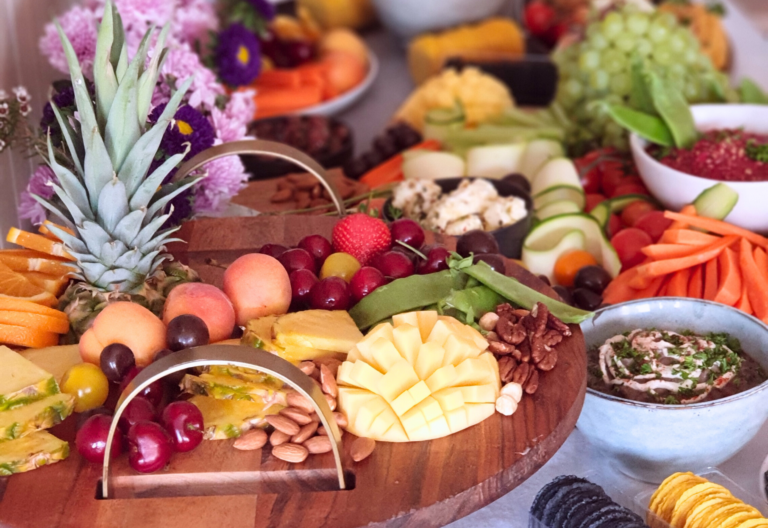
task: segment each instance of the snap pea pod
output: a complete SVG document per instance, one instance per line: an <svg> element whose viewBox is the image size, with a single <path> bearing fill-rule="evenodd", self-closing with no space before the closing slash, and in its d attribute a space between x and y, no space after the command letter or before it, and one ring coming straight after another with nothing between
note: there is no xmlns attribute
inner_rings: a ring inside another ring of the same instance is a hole
<svg viewBox="0 0 768 528"><path fill-rule="evenodd" d="M623 105L617 104L608 104L607 109L609 114L617 124L637 134L641 137L658 145L667 147L671 147L675 145L674 139L669 128L662 119L657 116L638 111Z"/></svg>
<svg viewBox="0 0 768 528"><path fill-rule="evenodd" d="M643 60L636 56L632 63L630 72L632 84L630 95L630 102L633 107L647 114L655 114L656 112L650 92L650 89L647 77L645 75L645 68Z"/></svg>
<svg viewBox="0 0 768 528"><path fill-rule="evenodd" d="M425 275L415 275L394 281L377 289L364 298L348 312L359 329L365 329L396 314L419 309L427 305L435 304L450 295L454 284L454 280L449 270Z"/></svg>
<svg viewBox="0 0 768 528"><path fill-rule="evenodd" d="M454 309L466 315L464 322L470 324L487 312L494 311L497 306L503 302L503 298L494 291L484 285L480 285L460 290L455 290L439 304L441 311L444 312L448 309Z"/></svg>
<svg viewBox="0 0 768 528"><path fill-rule="evenodd" d="M741 98L741 102L747 104L755 104L768 105L768 96L755 82L748 78L743 78L739 87L739 91Z"/></svg>
<svg viewBox="0 0 768 528"><path fill-rule="evenodd" d="M689 148L696 142L698 135L690 108L682 93L662 80L656 73L649 73L650 91L655 108L669 129L674 140L675 146L682 148Z"/></svg>
<svg viewBox="0 0 768 528"><path fill-rule="evenodd" d="M548 307L551 313L565 323L579 324L585 320L591 318L595 313L584 311L555 300L526 286L515 279L496 272L484 262L480 262L461 271L477 279L504 298L523 308L530 309L534 306L536 302L540 302Z"/></svg>

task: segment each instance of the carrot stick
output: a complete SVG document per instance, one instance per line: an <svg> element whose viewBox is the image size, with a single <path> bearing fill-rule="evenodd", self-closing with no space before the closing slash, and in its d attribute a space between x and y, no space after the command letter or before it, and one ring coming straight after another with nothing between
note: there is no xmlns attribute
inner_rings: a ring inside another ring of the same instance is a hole
<svg viewBox="0 0 768 528"><path fill-rule="evenodd" d="M255 84L256 88L286 88L290 89L299 87L303 84L301 71L297 69L272 69L274 70L263 71L259 76Z"/></svg>
<svg viewBox="0 0 768 528"><path fill-rule="evenodd" d="M754 257L756 264L764 277L768 280L768 255L764 249L757 247L754 251Z"/></svg>
<svg viewBox="0 0 768 528"><path fill-rule="evenodd" d="M370 170L360 178L361 182L366 184L372 189L383 185L397 181L402 180L402 164L404 159L402 153L400 153ZM436 151L440 149L440 143L436 140L431 139L421 142L407 150L415 150L420 149Z"/></svg>
<svg viewBox="0 0 768 528"><path fill-rule="evenodd" d="M707 300L714 301L718 291L719 282L718 267L718 263L719 257L711 259L707 262L704 268L704 290L703 297Z"/></svg>
<svg viewBox="0 0 768 528"><path fill-rule="evenodd" d="M716 236L711 235L697 231L686 229L668 229L663 233L659 242L666 244L680 244L696 246L700 246L712 244L721 238Z"/></svg>
<svg viewBox="0 0 768 528"><path fill-rule="evenodd" d="M751 244L746 238L741 238L741 244L740 265L741 267L743 280L746 282L749 300L755 315L764 322L768 322L768 282L759 269L755 261Z"/></svg>
<svg viewBox="0 0 768 528"><path fill-rule="evenodd" d="M654 260L658 260L682 257L691 255L699 250L698 246L695 246L683 244L653 244L642 248L641 251L648 257Z"/></svg>
<svg viewBox="0 0 768 528"><path fill-rule="evenodd" d="M656 295L656 296L660 297L664 297L669 296L668 291L668 289L670 281L670 276L666 276L665 275L663 284L660 289Z"/></svg>
<svg viewBox="0 0 768 528"><path fill-rule="evenodd" d="M752 308L749 300L749 296L747 288L747 282L744 280L742 280L742 287L741 296L735 307L740 310L750 315L754 315L754 312Z"/></svg>
<svg viewBox="0 0 768 528"><path fill-rule="evenodd" d="M696 215L697 213L695 206L692 204L688 204L681 209L680 214L691 215ZM674 221L668 229L686 229L690 226L688 223L681 221Z"/></svg>
<svg viewBox="0 0 768 528"><path fill-rule="evenodd" d="M638 272L639 276L646 276L652 278L668 274L699 264L703 264L710 260L715 258L727 247L739 240L737 236L730 235L718 240L718 242L702 248L695 254L683 257L652 262L638 266Z"/></svg>
<svg viewBox="0 0 768 528"><path fill-rule="evenodd" d="M265 89L259 89L254 99L256 103L256 117L262 117L268 113L272 114L276 111L280 111L286 113L317 104L322 101L322 89L315 86L300 86L302 87L288 89L288 88L279 89L275 88Z"/></svg>
<svg viewBox="0 0 768 528"><path fill-rule="evenodd" d="M632 288L629 284L637 273L637 268L632 268L621 273L612 281L607 286L603 293L603 299L606 304L616 304L636 299L637 289Z"/></svg>
<svg viewBox="0 0 768 528"><path fill-rule="evenodd" d="M688 287L688 297L700 299L702 298L703 288L703 266L699 265L693 269L691 274L690 281Z"/></svg>
<svg viewBox="0 0 768 528"><path fill-rule="evenodd" d="M734 235L743 237L753 244L768 250L768 239L751 231L733 225L726 222L709 218L682 214L669 211L665 211L664 216L670 219L688 222L692 227L698 227L719 235Z"/></svg>
<svg viewBox="0 0 768 528"><path fill-rule="evenodd" d="M676 297L687 297L688 293L688 288L691 272L691 268L686 268L673 273L670 279L667 292L669 296Z"/></svg>
<svg viewBox="0 0 768 528"><path fill-rule="evenodd" d="M658 276L653 279L646 288L640 290L636 292L635 298L638 299L649 298L659 296L659 292L661 289L666 278L666 276Z"/></svg>
<svg viewBox="0 0 768 528"><path fill-rule="evenodd" d="M720 278L717 292L713 300L717 302L731 306L735 306L742 294L742 283L741 270L739 264L739 257L735 251L730 248L726 248L718 257L719 276Z"/></svg>

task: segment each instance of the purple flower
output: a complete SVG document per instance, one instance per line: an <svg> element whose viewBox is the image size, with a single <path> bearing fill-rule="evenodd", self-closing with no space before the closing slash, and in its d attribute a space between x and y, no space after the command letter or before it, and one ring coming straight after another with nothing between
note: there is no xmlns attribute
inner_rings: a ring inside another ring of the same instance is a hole
<svg viewBox="0 0 768 528"><path fill-rule="evenodd" d="M275 17L276 13L276 9L273 3L272 3L267 0L249 0L249 2L258 13L267 21L272 21Z"/></svg>
<svg viewBox="0 0 768 528"><path fill-rule="evenodd" d="M21 193L18 206L18 213L20 218L24 219L28 219L35 225L41 224L46 218L46 209L36 201L32 196L33 194L49 200L54 194L53 188L47 184L51 182L59 183L52 169L46 165L40 165L31 177L26 189Z"/></svg>
<svg viewBox="0 0 768 528"><path fill-rule="evenodd" d="M227 84L231 86L242 86L250 84L259 74L261 67L261 59L259 42L255 35L241 24L233 24L218 35L219 40L215 52L215 59L220 78Z"/></svg>
<svg viewBox="0 0 768 528"><path fill-rule="evenodd" d="M216 130L217 134L217 138L224 142L228 142L243 139L246 135L248 123L252 120L255 112L255 103L253 98L256 93L252 90L245 90L232 93L229 101L224 109L213 108L211 112L211 119Z"/></svg>
<svg viewBox="0 0 768 528"><path fill-rule="evenodd" d="M61 143L62 136L60 127L54 113L50 102L46 102L43 108L43 114L40 123L40 127L44 133L50 130L52 142L54 146L59 146ZM51 99L56 104L59 109L65 111L70 109L74 112L75 108L75 100L74 89L69 81L60 81L53 84L59 90ZM66 84L65 88L59 88L62 84Z"/></svg>
<svg viewBox="0 0 768 528"><path fill-rule="evenodd" d="M161 142L161 148L165 154L169 156L184 152L185 143L190 143L190 151L185 157L185 161L209 147L213 146L215 139L215 130L206 117L189 105L184 105L177 110L173 120L166 131ZM165 103L153 109L150 118L150 122L156 122L165 108Z"/></svg>
<svg viewBox="0 0 768 528"><path fill-rule="evenodd" d="M248 176L241 161L239 156L226 156L210 162L203 167L207 174L194 188L195 192L194 208L197 213L216 212L220 211L232 197L238 194L248 180Z"/></svg>
<svg viewBox="0 0 768 528"><path fill-rule="evenodd" d="M92 77L92 67L95 54L97 35L97 20L93 10L76 6L58 18L61 27L71 42L81 66L84 75L88 78ZM49 23L45 27L44 33L39 42L39 48L42 54L48 57L50 64L61 72L68 73L69 70L59 35L53 23Z"/></svg>

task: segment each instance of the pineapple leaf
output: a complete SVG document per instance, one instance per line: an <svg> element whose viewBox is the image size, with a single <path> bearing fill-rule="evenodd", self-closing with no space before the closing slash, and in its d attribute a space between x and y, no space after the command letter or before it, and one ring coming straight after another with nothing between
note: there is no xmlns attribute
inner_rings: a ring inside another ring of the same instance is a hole
<svg viewBox="0 0 768 528"><path fill-rule="evenodd" d="M77 261L79 267L83 263L96 263L100 260L90 253L87 252L83 253L76 252L70 249L68 251Z"/></svg>
<svg viewBox="0 0 768 528"><path fill-rule="evenodd" d="M50 104L62 132L76 170L81 180L84 176L83 168L81 161L83 157L83 147L81 138L75 132L66 119L64 119L57 105L51 99Z"/></svg>
<svg viewBox="0 0 768 528"><path fill-rule="evenodd" d="M72 218L63 211L56 206L55 206L47 200L35 194L31 194L32 198L36 201L42 206L57 217L67 228L74 230L76 227L72 220Z"/></svg>
<svg viewBox="0 0 768 528"><path fill-rule="evenodd" d="M99 280L103 274L107 271L107 268L102 264L98 262L79 262L79 265L87 282L91 284L99 285Z"/></svg>
<svg viewBox="0 0 768 528"><path fill-rule="evenodd" d="M87 220L77 205L72 200L69 196L59 185L51 184L52 187L56 195L60 198L70 215L73 221L76 225L80 225Z"/></svg>
<svg viewBox="0 0 768 528"><path fill-rule="evenodd" d="M135 239L128 245L134 247L141 247L147 244L167 220L171 216L171 212L160 216L150 221L147 225L143 227Z"/></svg>
<svg viewBox="0 0 768 528"><path fill-rule="evenodd" d="M147 217L151 218L162 211L170 201L184 191L197 183L202 178L198 177L188 177L176 182L163 186L155 195L154 199L148 209L148 213Z"/></svg>
<svg viewBox="0 0 768 528"><path fill-rule="evenodd" d="M100 261L106 266L111 268L114 267L123 267L121 266L116 266L116 262L120 257L128 251L127 247L120 240L111 240L102 246L100 256L101 256Z"/></svg>
<svg viewBox="0 0 768 528"><path fill-rule="evenodd" d="M87 248L85 244L78 238L59 228L54 225L50 225L49 228L64 244L68 249L72 249L78 252L86 252Z"/></svg>
<svg viewBox="0 0 768 528"><path fill-rule="evenodd" d="M81 181L70 171L58 163L55 157L49 132L47 137L48 157L49 165L56 175L63 191L68 195L77 208L81 211L85 218L93 220L93 213L91 212L86 191L82 186Z"/></svg>
<svg viewBox="0 0 768 528"><path fill-rule="evenodd" d="M154 270L159 268L162 263L163 262L168 259L168 255L161 255L156 258L151 254L144 257L137 267L137 271L148 274Z"/></svg>
<svg viewBox="0 0 768 528"><path fill-rule="evenodd" d="M141 252L135 248L125 252L116 259L114 263L114 267L124 268L136 271L137 273L141 273L135 270L139 264L143 256Z"/></svg>
<svg viewBox="0 0 768 528"><path fill-rule="evenodd" d="M161 64L165 57L167 51L164 46L170 27L170 23L168 23L162 29L158 37L154 50L153 56L148 66L145 71L140 71L138 85L138 104L137 113L138 122L143 125L146 122L150 107L152 97L157 81Z"/></svg>
<svg viewBox="0 0 768 528"><path fill-rule="evenodd" d="M104 186L111 181L114 172L111 160L105 144L94 122L94 126L89 137L85 136L84 139L86 147L84 174L84 179L89 196L91 210L96 212L98 204L98 198Z"/></svg>
<svg viewBox="0 0 768 528"><path fill-rule="evenodd" d="M124 218L130 211L125 187L123 183L115 176L110 183L104 186L99 197L97 215L100 223L108 233L113 233L120 220Z"/></svg>
<svg viewBox="0 0 768 528"><path fill-rule="evenodd" d="M143 220L146 214L146 208L142 207L133 211L119 221L112 234L128 246L135 238L138 234L141 228Z"/></svg>
<svg viewBox="0 0 768 528"><path fill-rule="evenodd" d="M114 9L114 39L111 54L111 60L118 82L120 82L128 67L128 57L124 29L121 15Z"/></svg>
<svg viewBox="0 0 768 528"><path fill-rule="evenodd" d="M102 287L113 284L126 282L140 285L143 284L144 277L127 269L119 269L110 269L104 272L99 279L98 284Z"/></svg>
<svg viewBox="0 0 768 528"><path fill-rule="evenodd" d="M153 25L145 34L138 49L118 87L111 107L109 111L105 129L105 142L115 171L119 171L130 149L138 140L141 136L143 123L139 123L137 110L138 100L137 84L139 67L144 63L150 38L154 29Z"/></svg>
<svg viewBox="0 0 768 528"><path fill-rule="evenodd" d="M168 239L175 231L170 230L158 235L151 239L148 243L144 245L139 247L139 249L142 253L146 254L153 251L162 249L164 243L170 242L170 239Z"/></svg>
<svg viewBox="0 0 768 528"><path fill-rule="evenodd" d="M78 229L90 252L96 257L100 259L101 257L101 249L103 245L111 240L110 236L100 225L95 222L89 221L85 221Z"/></svg>
<svg viewBox="0 0 768 528"><path fill-rule="evenodd" d="M136 190L144 179L158 149L163 136L183 97L194 79L189 77L172 97L155 125L138 140L130 151L118 173L118 178L124 182L129 196L133 196Z"/></svg>
<svg viewBox="0 0 768 528"><path fill-rule="evenodd" d="M165 177L180 163L190 150L190 144L186 143L185 151L170 157L147 178L138 188L131 198L130 203L131 209L135 210L141 208L146 207L164 181Z"/></svg>
<svg viewBox="0 0 768 528"><path fill-rule="evenodd" d="M104 129L118 86L113 67L110 61L114 37L114 31L113 8L111 0L106 0L103 17L99 28L96 49L93 66L93 72L97 109L97 117L100 128Z"/></svg>

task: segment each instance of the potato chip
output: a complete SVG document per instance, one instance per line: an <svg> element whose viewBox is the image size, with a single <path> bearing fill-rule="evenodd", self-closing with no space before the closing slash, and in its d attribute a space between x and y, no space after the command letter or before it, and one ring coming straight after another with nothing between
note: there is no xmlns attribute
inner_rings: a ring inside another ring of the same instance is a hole
<svg viewBox="0 0 768 528"><path fill-rule="evenodd" d="M768 527L768 519L762 518L757 519L753 519L747 520L740 524L739 524L737 528L758 528Z"/></svg>
<svg viewBox="0 0 768 528"><path fill-rule="evenodd" d="M649 515L647 521L648 525L652 528L663 528L663 525L659 521L669 522L671 518L676 504L681 495L691 488L699 484L708 482L707 480L690 473L678 473L670 477L664 481L652 498L650 511L658 517L658 520Z"/></svg>
<svg viewBox="0 0 768 528"><path fill-rule="evenodd" d="M710 528L713 526L717 513L730 506L737 505L741 502L733 496L710 496L701 500L691 511L688 516L685 526L688 528Z"/></svg>
<svg viewBox="0 0 768 528"><path fill-rule="evenodd" d="M737 528L743 521L762 518L762 515L755 509L743 503L738 506L740 506L741 510L730 510L723 515L716 519L713 528Z"/></svg>
<svg viewBox="0 0 768 528"><path fill-rule="evenodd" d="M673 506L673 513L671 518L667 518L672 527L679 528L684 528L689 514L699 505L710 498L721 497L729 497L732 495L726 489L710 482L705 481L690 488L683 492Z"/></svg>

